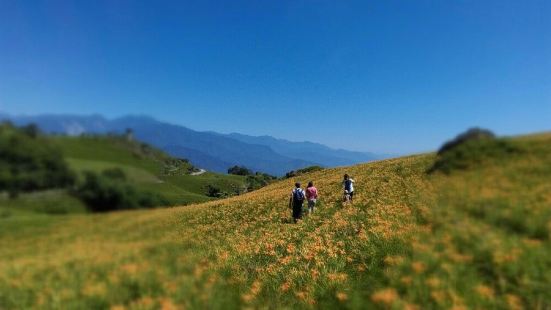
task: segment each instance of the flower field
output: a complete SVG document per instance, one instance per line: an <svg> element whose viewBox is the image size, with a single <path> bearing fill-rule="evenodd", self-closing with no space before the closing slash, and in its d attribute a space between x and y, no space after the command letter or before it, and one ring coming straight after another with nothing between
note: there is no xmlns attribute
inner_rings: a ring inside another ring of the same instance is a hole
<svg viewBox="0 0 551 310"><path fill-rule="evenodd" d="M525 151L502 162L448 175L425 173L436 157L432 154L406 157L342 168L328 169L282 181L248 194L227 199L178 208L119 212L104 214L59 216L26 214L0 215L0 309L42 308L47 309L180 309L278 308L483 309L550 309L551 302L551 135L542 135L514 140ZM319 188L320 198L317 212L297 224L291 224L288 197L295 181L311 181ZM354 203L342 205L341 179L346 172L356 180Z"/></svg>

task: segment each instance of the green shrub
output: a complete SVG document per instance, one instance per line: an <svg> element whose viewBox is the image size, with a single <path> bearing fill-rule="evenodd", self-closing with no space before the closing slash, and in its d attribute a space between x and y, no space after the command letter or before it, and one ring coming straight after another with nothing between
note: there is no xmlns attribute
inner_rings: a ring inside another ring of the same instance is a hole
<svg viewBox="0 0 551 310"><path fill-rule="evenodd" d="M206 186L206 195L210 197L218 198L222 198L230 196L228 193L223 191L219 188L210 184Z"/></svg>
<svg viewBox="0 0 551 310"><path fill-rule="evenodd" d="M120 177L125 175L112 169L109 169L100 174L88 171L84 173L84 180L77 187L74 192L74 195L83 201L92 212L100 212L127 209L148 208L168 204L167 200L158 194L149 192L139 191L133 186Z"/></svg>
<svg viewBox="0 0 551 310"><path fill-rule="evenodd" d="M115 180L125 181L126 179L126 175L124 171L122 169L118 168L108 168L110 169L105 169L102 173L102 175L108 178Z"/></svg>
<svg viewBox="0 0 551 310"><path fill-rule="evenodd" d="M253 175L253 172L247 168L246 167L238 166L237 165L228 169L228 174L239 175L244 176Z"/></svg>
<svg viewBox="0 0 551 310"><path fill-rule="evenodd" d="M250 175L246 177L247 189L249 191L255 190L263 187L271 183L276 180L277 180L277 177L273 176L272 176L268 174L258 172L254 175Z"/></svg>
<svg viewBox="0 0 551 310"><path fill-rule="evenodd" d="M298 176L304 174L319 171L323 170L324 168L320 166L311 166L296 170L294 170L290 171L286 173L285 178L290 178Z"/></svg>
<svg viewBox="0 0 551 310"><path fill-rule="evenodd" d="M489 131L475 128L471 129L452 140L444 144L437 153L437 158L432 166L428 171L429 174L438 171L448 174L455 170L463 170L477 167L486 162L494 162L503 160L521 150L509 140L504 138L495 138L495 135Z"/></svg>
<svg viewBox="0 0 551 310"><path fill-rule="evenodd" d="M199 169L194 166L186 159L177 158L173 158L169 157L164 160L163 163L161 173L163 175L170 176L181 175L185 175L200 171Z"/></svg>
<svg viewBox="0 0 551 310"><path fill-rule="evenodd" d="M447 142L440 148L437 154L441 155L469 141L478 140L494 140L496 137L494 133L489 130L485 129L478 128L474 127L476 128L471 128L455 137L454 139Z"/></svg>
<svg viewBox="0 0 551 310"><path fill-rule="evenodd" d="M41 134L35 125L31 125L20 128L15 127L9 123L1 123L0 128L0 191L7 190L11 197L16 197L21 192L27 192L45 189L66 187L74 184L75 176L64 160L61 152L51 140Z"/></svg>

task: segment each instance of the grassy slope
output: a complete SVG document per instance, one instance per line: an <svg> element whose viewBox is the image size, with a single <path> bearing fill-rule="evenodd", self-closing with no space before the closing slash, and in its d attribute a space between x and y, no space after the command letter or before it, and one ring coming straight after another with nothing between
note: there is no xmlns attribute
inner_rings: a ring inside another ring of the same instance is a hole
<svg viewBox="0 0 551 310"><path fill-rule="evenodd" d="M120 139L105 137L55 137L55 141L63 151L71 168L79 172L87 170L99 172L109 168L120 168L126 173L128 180L142 190L157 192L167 198L173 206L208 201L212 199L205 195L207 183L219 187L222 191L233 192L234 188L245 186L244 177L238 176L209 173L197 176L184 175L161 176L163 160L169 158L166 154L154 149L141 150L139 144L126 142ZM11 201L4 197L0 197L0 207L5 209L15 205L20 209L51 213L76 213L85 211L85 206L64 191L50 191L42 194L24 194L17 200Z"/></svg>
<svg viewBox="0 0 551 310"><path fill-rule="evenodd" d="M109 168L119 168L124 171L129 181L135 185L140 190L156 192L167 198L171 205L182 205L213 200L205 195L207 184L218 187L223 191L233 193L235 188L246 187L244 177L240 176L206 173L198 176L184 175L161 175L161 169L163 160L170 157L164 153L155 149L141 150L139 144L125 142L119 138L101 137L55 137L55 141L63 151L70 166L76 171L81 172L86 170L100 172ZM30 211L54 214L87 212L84 204L62 190L55 190L42 193L22 194L20 198L11 200L4 196L0 196L0 210L8 212Z"/></svg>
<svg viewBox="0 0 551 310"><path fill-rule="evenodd" d="M160 169L159 164L156 160L165 157L163 153L153 151L147 154L142 154L137 147L135 151L135 145L118 138L102 137L56 137L56 141L63 151L67 158L77 159L85 161L114 163L126 166L134 167L142 169L152 174L157 174Z"/></svg>
<svg viewBox="0 0 551 310"><path fill-rule="evenodd" d="M244 186L244 177L239 176L208 173L197 176L186 175L166 176L161 174L162 161L168 157L166 154L155 149L149 149L145 153L137 147L137 144L130 144L124 140L102 137L81 137L77 138L61 137L57 141L67 157L69 162L74 169L81 171L86 170L99 171L109 168L117 167L123 169L130 180L143 190L157 191L170 200L172 204L186 204L196 202L202 202L210 200L205 194L207 184L219 187L222 191L233 192L234 188Z"/></svg>
<svg viewBox="0 0 551 310"><path fill-rule="evenodd" d="M421 306L425 308L542 308L551 307L551 295L549 291L551 258L551 134L514 140L525 152L500 163L488 163L481 169L428 176L424 173L434 160L431 154L383 161L346 168L330 169L299 177L299 181L315 180L322 196L319 212L297 225L288 224L287 196L294 180L283 181L243 196L188 207L92 215L20 217L7 215L0 220L0 302L0 308L27 308L33 306L64 308L121 306L139 309L180 306L196 308L227 308L244 306L365 308L370 306L399 308ZM346 171L357 180L357 195L354 206L340 206L340 179Z"/></svg>

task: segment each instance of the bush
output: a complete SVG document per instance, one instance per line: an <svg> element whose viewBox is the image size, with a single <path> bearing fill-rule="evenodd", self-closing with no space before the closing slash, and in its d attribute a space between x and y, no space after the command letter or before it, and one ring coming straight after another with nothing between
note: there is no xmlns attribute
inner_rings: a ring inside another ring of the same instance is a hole
<svg viewBox="0 0 551 310"><path fill-rule="evenodd" d="M312 172L319 171L323 170L324 168L320 166L310 166L308 167L296 170L297 171L293 170L286 173L285 178L290 178L298 176L303 174Z"/></svg>
<svg viewBox="0 0 551 310"><path fill-rule="evenodd" d="M107 169L102 172L102 175L106 177L114 180L125 181L126 179L126 175L122 169L118 168L110 168L108 169Z"/></svg>
<svg viewBox="0 0 551 310"><path fill-rule="evenodd" d="M171 176L178 175L185 175L190 174L194 172L201 171L195 167L186 159L177 158L173 158L169 157L164 160L162 167L161 174L166 176L171 175Z"/></svg>
<svg viewBox="0 0 551 310"><path fill-rule="evenodd" d="M84 181L79 184L73 194L85 203L92 212L100 212L127 209L147 208L169 204L162 196L154 193L139 191L130 184L120 178L125 175L115 169L109 169L100 174L88 171L84 173Z"/></svg>
<svg viewBox="0 0 551 310"><path fill-rule="evenodd" d="M20 128L15 127L9 123L1 123L0 128L0 191L7 190L11 197L16 197L19 193L52 188L62 188L74 184L75 179L75 175L69 168L65 161L61 152L51 140L41 134L35 125L30 125Z"/></svg>
<svg viewBox="0 0 551 310"><path fill-rule="evenodd" d="M448 151L452 150L457 147L469 141L478 140L494 140L496 137L494 133L489 130L478 128L477 127L468 129L465 133L460 134L455 138L445 143L439 150L437 154L441 155Z"/></svg>
<svg viewBox="0 0 551 310"><path fill-rule="evenodd" d="M487 130L475 128L459 135L454 139L444 144L437 153L438 156L433 165L427 172L432 173L439 171L448 174L455 170L463 170L479 166L486 162L496 161L506 159L511 155L520 151L510 140L495 137L493 133Z"/></svg>
<svg viewBox="0 0 551 310"><path fill-rule="evenodd" d="M239 175L244 176L253 175L253 172L247 168L246 167L238 166L237 165L228 169L228 174Z"/></svg>
<svg viewBox="0 0 551 310"><path fill-rule="evenodd" d="M210 184L206 186L206 195L210 197L218 198L222 198L230 196L229 195L228 193L224 192L219 188Z"/></svg>
<svg viewBox="0 0 551 310"><path fill-rule="evenodd" d="M275 180L277 180L277 177L264 173L257 172L255 175L250 175L246 177L247 189L249 191L255 190L263 187L271 183Z"/></svg>

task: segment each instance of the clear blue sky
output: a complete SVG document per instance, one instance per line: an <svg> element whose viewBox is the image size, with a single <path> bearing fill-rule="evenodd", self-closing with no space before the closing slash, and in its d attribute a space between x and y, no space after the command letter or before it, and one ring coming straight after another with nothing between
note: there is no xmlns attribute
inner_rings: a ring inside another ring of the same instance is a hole
<svg viewBox="0 0 551 310"><path fill-rule="evenodd" d="M97 112L111 118L127 114L145 114L195 129L270 135L295 140L309 140L349 149L381 152L406 153L435 149L445 140L473 125L490 128L500 134L526 133L551 129L551 1L339 1L45 1L0 1L0 111L15 114L64 113L88 114Z"/></svg>

